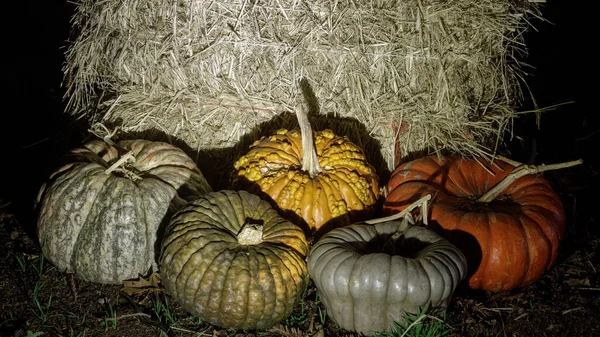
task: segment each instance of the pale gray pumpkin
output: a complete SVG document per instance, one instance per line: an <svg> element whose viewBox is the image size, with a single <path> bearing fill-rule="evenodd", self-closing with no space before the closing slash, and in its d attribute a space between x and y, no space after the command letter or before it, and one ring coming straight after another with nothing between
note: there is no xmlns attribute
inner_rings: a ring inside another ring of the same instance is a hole
<svg viewBox="0 0 600 337"><path fill-rule="evenodd" d="M434 232L422 226L411 226L396 240L389 241L400 225L400 221L391 221L372 225L359 223L333 230L323 236L311 249L308 258L308 269L329 316L343 329L371 335L375 332L392 331L395 322L405 323L406 313L417 314L424 308L445 308L459 283L465 278L467 269L466 258L457 248Z"/></svg>
<svg viewBox="0 0 600 337"><path fill-rule="evenodd" d="M279 215L267 201L245 191L224 190L206 194L188 204L173 216L168 227L162 244L161 267L161 277L166 292L178 300L186 310L212 324L227 328L250 330L268 328L288 317L308 284L308 273L305 260L309 247L302 229Z"/></svg>
<svg viewBox="0 0 600 337"><path fill-rule="evenodd" d="M40 242L44 255L61 271L74 273L84 280L99 283L116 284L145 273L152 267L157 270L156 254L159 248L157 237L166 225L171 214L190 200L212 190L194 162L180 149L167 143L142 140L124 140L113 146L97 139L71 151L66 157L66 164L51 174L50 178L42 187L38 196L39 211L37 229ZM128 160L122 156L128 153Z"/></svg>

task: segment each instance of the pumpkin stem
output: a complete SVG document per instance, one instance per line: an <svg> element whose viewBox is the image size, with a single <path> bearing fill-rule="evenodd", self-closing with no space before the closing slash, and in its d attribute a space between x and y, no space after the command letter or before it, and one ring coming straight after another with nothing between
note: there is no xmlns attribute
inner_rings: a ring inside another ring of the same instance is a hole
<svg viewBox="0 0 600 337"><path fill-rule="evenodd" d="M111 139L117 134L119 127L117 126L114 130L110 131L104 124L100 123L96 123L90 127L92 128L88 131L97 137L101 139L108 144L114 147L116 146L115 142Z"/></svg>
<svg viewBox="0 0 600 337"><path fill-rule="evenodd" d="M425 196L414 202L402 211L397 213L390 216L365 221L365 223L370 224L375 224L383 222L391 221L402 218L402 220L397 229L395 233L393 234L385 245L390 245L402 236L410 226L415 224L415 220L412 215L412 210L418 207L421 207L421 212L420 217L422 217L422 221L426 226L428 224L427 215L427 206L428 202L431 198L430 194Z"/></svg>
<svg viewBox="0 0 600 337"><path fill-rule="evenodd" d="M263 234L263 225L250 222L246 221L237 235L237 239L239 244L244 245L254 245L259 244L263 242L262 238Z"/></svg>
<svg viewBox="0 0 600 337"><path fill-rule="evenodd" d="M312 129L306 113L302 106L299 106L296 110L296 115L300 128L302 140L302 151L303 161L302 170L308 172L311 178L313 178L323 171L319 163L318 158L314 144L314 138Z"/></svg>
<svg viewBox="0 0 600 337"><path fill-rule="evenodd" d="M418 207L422 207L423 222L426 226L428 224L427 217L427 203L431 198L431 193L414 202L402 211L392 215L375 219L365 221L365 223L370 224L375 224L383 222L391 221L399 219L404 218L412 212L412 210Z"/></svg>
<svg viewBox="0 0 600 337"><path fill-rule="evenodd" d="M124 162L131 160L135 160L135 158L133 155L133 151L129 151L124 155L120 157L117 161L108 168L105 170L105 174L110 174L114 171L118 169Z"/></svg>
<svg viewBox="0 0 600 337"><path fill-rule="evenodd" d="M521 164L515 167L510 174L506 176L503 180L488 191L484 195L478 199L478 202L487 203L494 200L510 185L515 181L523 176L537 174L545 171L554 170L575 166L583 163L582 159L556 164L546 165L529 165Z"/></svg>

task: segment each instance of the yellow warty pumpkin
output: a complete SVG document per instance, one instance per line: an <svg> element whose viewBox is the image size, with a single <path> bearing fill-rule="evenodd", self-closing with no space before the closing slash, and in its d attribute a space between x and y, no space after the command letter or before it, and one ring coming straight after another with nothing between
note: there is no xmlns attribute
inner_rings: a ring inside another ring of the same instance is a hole
<svg viewBox="0 0 600 337"><path fill-rule="evenodd" d="M353 211L362 211L375 204L379 196L378 177L374 168L367 162L364 151L345 137L336 136L331 130L326 130L314 132L314 148L318 162L317 171L313 172L303 169L303 147L301 131L297 129L292 130L282 129L271 136L260 139L251 146L249 152L234 163L234 186L242 186L251 190L259 189L270 196L280 209L291 211L303 219L313 231L317 231L331 220L335 218L346 224L350 223L349 213Z"/></svg>

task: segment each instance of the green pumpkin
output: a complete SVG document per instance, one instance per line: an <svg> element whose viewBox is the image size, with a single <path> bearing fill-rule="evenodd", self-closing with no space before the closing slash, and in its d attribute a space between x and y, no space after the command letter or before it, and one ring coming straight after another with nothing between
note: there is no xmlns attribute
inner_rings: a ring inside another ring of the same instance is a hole
<svg viewBox="0 0 600 337"><path fill-rule="evenodd" d="M181 149L167 143L138 140L121 141L114 146L103 141L98 140L87 143L83 147L72 150L66 158L66 164L55 171L42 187L38 196L39 212L37 224L37 234L44 254L60 271L74 273L84 280L98 283L115 284L148 272L151 267L157 268L157 255L160 242L158 238L166 225L171 214L190 200L212 190L195 164ZM128 152L127 158L122 157Z"/></svg>
<svg viewBox="0 0 600 337"><path fill-rule="evenodd" d="M206 194L184 207L172 217L162 244L161 265L161 277L166 292L172 296L189 312L204 319L208 323L226 328L250 330L268 328L288 317L305 289L309 280L305 259L309 247L302 229L282 217L265 201L245 191L232 191L226 190Z"/></svg>

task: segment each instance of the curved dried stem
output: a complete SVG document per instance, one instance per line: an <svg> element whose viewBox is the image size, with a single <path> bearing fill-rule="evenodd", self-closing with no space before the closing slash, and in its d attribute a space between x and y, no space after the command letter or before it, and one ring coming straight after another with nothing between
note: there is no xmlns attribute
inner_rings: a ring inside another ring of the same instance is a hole
<svg viewBox="0 0 600 337"><path fill-rule="evenodd" d="M485 203L490 202L498 197L508 186L521 177L532 174L537 174L545 171L554 170L575 166L583 163L582 159L556 164L546 165L526 165L522 164L514 168L512 172L509 175L478 199L478 202L483 202Z"/></svg>
<svg viewBox="0 0 600 337"><path fill-rule="evenodd" d="M108 144L112 146L116 146L115 142L111 139L117 134L119 127L117 127L111 131L103 124L98 122L98 123L93 124L89 131L91 133L104 141Z"/></svg>
<svg viewBox="0 0 600 337"><path fill-rule="evenodd" d="M314 135L306 112L302 106L299 106L296 110L296 116L300 127L302 139L302 151L303 161L302 170L308 172L311 178L313 178L323 171L319 163L318 158L314 144Z"/></svg>
<svg viewBox="0 0 600 337"><path fill-rule="evenodd" d="M425 213L427 209L427 203L431 198L431 193L414 202L402 211L392 215L370 220L364 222L370 224L375 224L383 222L396 220L401 218L405 218L406 216L411 214L412 210L418 207L422 208L425 214L423 214L423 223L427 225L427 214Z"/></svg>
<svg viewBox="0 0 600 337"><path fill-rule="evenodd" d="M118 169L121 165L128 161L136 160L133 154L133 151L128 151L125 155L121 156L118 160L105 170L105 174L110 174L114 171Z"/></svg>

